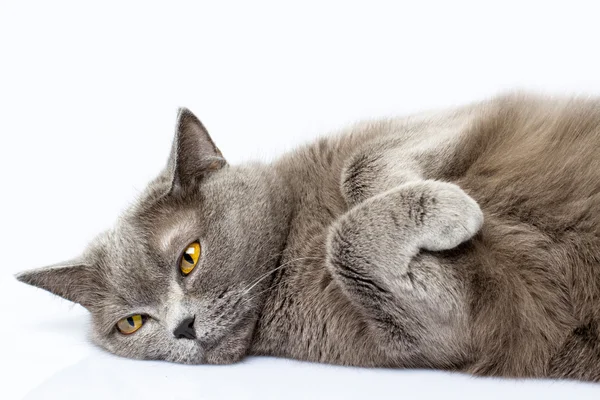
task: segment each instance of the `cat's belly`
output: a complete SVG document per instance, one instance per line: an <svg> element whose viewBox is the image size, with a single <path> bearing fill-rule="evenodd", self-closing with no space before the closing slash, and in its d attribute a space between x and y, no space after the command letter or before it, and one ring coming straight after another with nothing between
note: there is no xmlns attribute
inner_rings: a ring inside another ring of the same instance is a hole
<svg viewBox="0 0 600 400"><path fill-rule="evenodd" d="M258 324L251 352L255 354L277 356L324 363L361 366L392 366L391 362L376 343L372 342L364 317L349 302L339 288L324 271L304 293L289 293L271 301L265 307L265 313Z"/></svg>
<svg viewBox="0 0 600 400"><path fill-rule="evenodd" d="M250 354L284 357L315 362L344 365L371 367L432 367L456 369L458 365L464 365L465 349L457 347L454 340L452 349L436 348L432 355L430 346L416 346L409 352L390 351L397 347L381 341L381 337L374 333L366 316L350 301L337 282L333 280L325 265L325 250L323 242L309 247L306 252L295 253L296 257L285 260L281 264L291 263L289 269L278 278L282 281L276 281L277 293L268 299L256 329L252 346L250 350ZM440 363L438 355L444 353L444 363Z"/></svg>

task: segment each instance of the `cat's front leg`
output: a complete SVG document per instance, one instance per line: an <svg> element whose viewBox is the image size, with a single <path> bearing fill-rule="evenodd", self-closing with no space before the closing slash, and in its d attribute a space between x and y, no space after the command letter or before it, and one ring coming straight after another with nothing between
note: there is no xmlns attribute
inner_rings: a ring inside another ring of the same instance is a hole
<svg viewBox="0 0 600 400"><path fill-rule="evenodd" d="M359 152L350 158L342 172L341 181L341 192L349 206L353 206L373 196L405 183L424 179L423 169L418 161L404 149L392 148L384 151L371 150Z"/></svg>
<svg viewBox="0 0 600 400"><path fill-rule="evenodd" d="M369 198L350 210L331 226L328 238L328 268L351 302L361 310L386 350L416 355L429 362L440 355L448 361L466 335L466 304L463 284L453 271L439 264L435 256L421 253L421 250L441 250L450 249L471 238L481 228L483 217L478 204L456 185L437 181L426 180L407 183L396 188Z"/></svg>
<svg viewBox="0 0 600 400"><path fill-rule="evenodd" d="M442 180L451 175L455 176L466 169L475 150L470 148L461 129L435 129L433 130L423 130L417 137L399 144L388 138L377 145L371 145L361 149L348 158L341 174L340 188L343 196L349 206L353 206L373 196L394 188L405 183L429 179Z"/></svg>

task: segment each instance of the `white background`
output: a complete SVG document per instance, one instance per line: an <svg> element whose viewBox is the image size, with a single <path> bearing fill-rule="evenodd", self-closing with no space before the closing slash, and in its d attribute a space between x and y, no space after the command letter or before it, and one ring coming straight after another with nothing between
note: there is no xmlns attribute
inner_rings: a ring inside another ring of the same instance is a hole
<svg viewBox="0 0 600 400"><path fill-rule="evenodd" d="M363 118L399 114L468 102L511 89L529 89L553 93L600 93L600 9L592 1L410 2L347 1L249 2L214 1L210 2L68 2L56 1L0 1L0 213L1 257L0 280L0 399L57 397L99 398L260 398L369 398L386 397L501 398L564 398L570 392L582 398L600 398L600 387L554 382L525 383L503 382L420 371L372 371L334 368L259 358L233 367L192 367L118 359L100 352L85 340L88 318L85 310L14 281L12 273L74 257L96 233L106 228L163 166L169 149L177 106L189 106L202 120L231 164L255 158L269 159L298 143Z"/></svg>

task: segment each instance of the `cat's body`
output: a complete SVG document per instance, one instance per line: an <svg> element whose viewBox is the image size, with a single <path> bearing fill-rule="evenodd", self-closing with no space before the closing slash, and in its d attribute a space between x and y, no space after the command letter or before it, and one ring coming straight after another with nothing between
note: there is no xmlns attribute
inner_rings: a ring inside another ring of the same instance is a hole
<svg viewBox="0 0 600 400"><path fill-rule="evenodd" d="M368 174L373 167L372 162L379 158L381 151L410 149L417 145L435 144L440 135L461 133L459 126L467 122L460 117L456 120L448 113L436 123L425 116L361 123L334 136L322 138L285 156L274 164L274 168L287 182L293 198L290 230L281 263L284 267L274 274L272 295L268 298L254 338L252 352L258 354L270 354L330 363L369 366L416 366L420 363L390 354L388 348L382 347L375 336L369 334L367 324L333 279L327 268L327 238L332 225L353 206L345 197L342 186L346 175ZM407 143L412 138L413 144Z"/></svg>
<svg viewBox="0 0 600 400"><path fill-rule="evenodd" d="M78 261L67 266L25 273L18 278L85 305L93 314L95 342L115 353L136 358L155 358L192 363L232 363L247 354L273 355L342 365L443 368L486 375L573 378L600 381L600 101L552 99L513 95L447 112L360 124L339 135L321 139L282 157L271 165L255 164L223 168L224 160L198 121L184 110L168 168L149 187L139 203L125 214L114 230L102 236ZM183 278L174 271L181 249L197 238L204 250L198 270ZM117 319L139 313L148 320L135 334L123 335L113 327ZM189 314L195 341L174 338L172 332Z"/></svg>

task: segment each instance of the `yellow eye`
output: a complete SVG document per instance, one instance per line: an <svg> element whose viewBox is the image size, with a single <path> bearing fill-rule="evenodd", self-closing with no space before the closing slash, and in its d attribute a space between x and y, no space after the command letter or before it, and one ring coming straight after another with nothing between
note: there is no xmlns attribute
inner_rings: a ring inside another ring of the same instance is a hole
<svg viewBox="0 0 600 400"><path fill-rule="evenodd" d="M197 242L193 242L187 247L182 256L180 263L180 269L183 275L187 275L192 272L192 271L196 266L200 257L201 253L201 245Z"/></svg>
<svg viewBox="0 0 600 400"><path fill-rule="evenodd" d="M144 324L144 319L142 315L136 314L138 315L133 315L122 319L117 322L117 327L120 332L127 335L135 332Z"/></svg>

